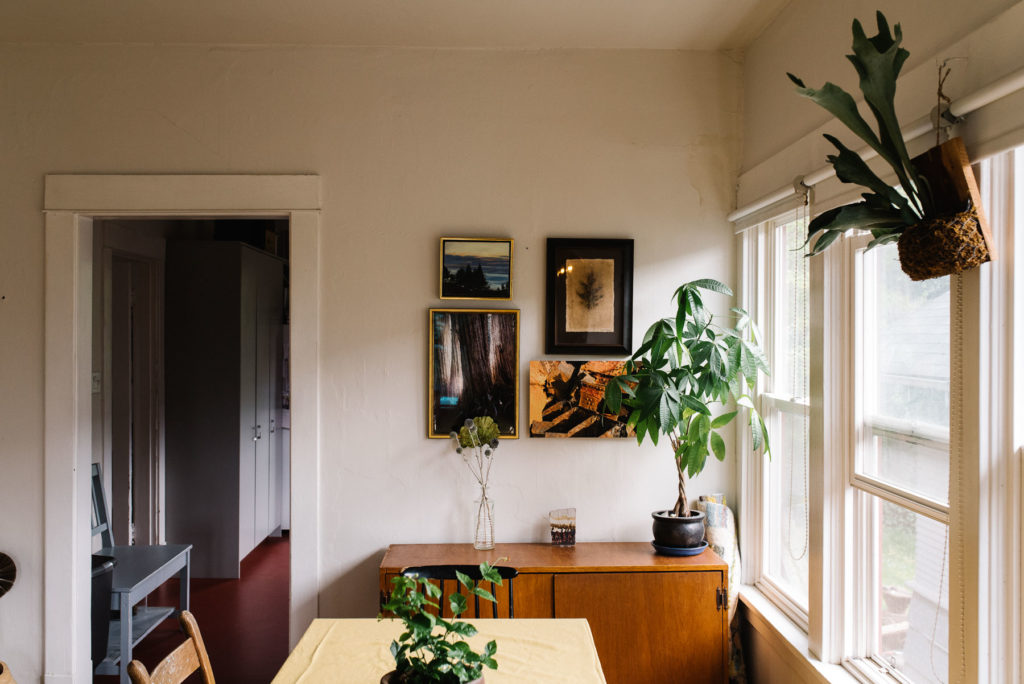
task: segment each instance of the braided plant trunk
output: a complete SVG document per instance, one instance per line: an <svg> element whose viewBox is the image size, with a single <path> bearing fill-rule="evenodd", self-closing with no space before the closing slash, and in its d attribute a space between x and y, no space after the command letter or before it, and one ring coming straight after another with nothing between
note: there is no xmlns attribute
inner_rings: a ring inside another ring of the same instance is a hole
<svg viewBox="0 0 1024 684"><path fill-rule="evenodd" d="M683 460L677 456L675 462L678 478L678 495L677 500L674 506L671 510L671 514L678 517L688 516L690 510L685 488L685 470ZM680 454L680 437L676 434L671 435L671 444L675 454Z"/></svg>

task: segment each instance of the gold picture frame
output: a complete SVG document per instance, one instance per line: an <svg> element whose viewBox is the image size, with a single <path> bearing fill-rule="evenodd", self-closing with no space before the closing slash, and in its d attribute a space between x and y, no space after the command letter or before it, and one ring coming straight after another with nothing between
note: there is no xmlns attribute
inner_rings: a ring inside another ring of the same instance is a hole
<svg viewBox="0 0 1024 684"><path fill-rule="evenodd" d="M481 416L490 416L498 426L500 439L519 439L519 309L453 309L431 308L429 313L427 434L428 438L447 438L461 427L466 419Z"/></svg>
<svg viewBox="0 0 1024 684"><path fill-rule="evenodd" d="M439 268L439 297L443 300L479 300L508 301L512 299L512 278L514 241L510 238L486 238L442 237L440 241Z"/></svg>

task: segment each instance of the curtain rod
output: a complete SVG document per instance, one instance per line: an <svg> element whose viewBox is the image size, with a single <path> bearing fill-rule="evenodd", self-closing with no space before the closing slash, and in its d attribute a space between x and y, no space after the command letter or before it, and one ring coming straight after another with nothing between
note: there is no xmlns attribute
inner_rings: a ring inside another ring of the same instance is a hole
<svg viewBox="0 0 1024 684"><path fill-rule="evenodd" d="M951 115L955 121L995 101L1012 94L1024 88L1024 67L978 90L951 103L943 113L943 116ZM735 222L755 212L793 196L795 192L793 186L787 186L735 210L726 217L728 221ZM901 130L906 141L912 140L934 130L935 109L931 114L915 121ZM834 167L827 165L803 176L803 183L811 187L835 175ZM862 159L866 161L876 157L877 153L869 146L856 151Z"/></svg>

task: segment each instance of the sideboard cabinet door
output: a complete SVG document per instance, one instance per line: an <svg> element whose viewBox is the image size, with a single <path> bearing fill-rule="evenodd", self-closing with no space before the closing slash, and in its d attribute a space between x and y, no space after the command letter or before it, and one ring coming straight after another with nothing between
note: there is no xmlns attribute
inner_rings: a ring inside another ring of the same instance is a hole
<svg viewBox="0 0 1024 684"><path fill-rule="evenodd" d="M554 605L556 618L586 618L590 625L608 684L676 684L680 682L726 682L727 646L725 642L727 613L718 607L717 590L725 584L721 572L693 572L599 573L559 574L554 575Z"/></svg>

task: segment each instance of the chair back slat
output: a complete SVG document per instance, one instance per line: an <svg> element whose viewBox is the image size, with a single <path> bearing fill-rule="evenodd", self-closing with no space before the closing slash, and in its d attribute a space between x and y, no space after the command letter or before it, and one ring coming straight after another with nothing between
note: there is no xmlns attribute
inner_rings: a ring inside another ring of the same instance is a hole
<svg viewBox="0 0 1024 684"><path fill-rule="evenodd" d="M179 646L161 661L150 676L151 684L179 684L200 667L199 657L193 641L190 639Z"/></svg>
<svg viewBox="0 0 1024 684"><path fill-rule="evenodd" d="M107 507L99 464L93 463L91 469L93 519L97 524L91 528L91 536L101 535L101 545L106 548L113 547L114 543L112 532L109 520L109 511Z"/></svg>
<svg viewBox="0 0 1024 684"><path fill-rule="evenodd" d="M215 684L214 678L208 655L198 625L190 612L182 611L178 618L182 627L189 638L175 649L154 668L152 676L140 661L134 660L128 665L128 673L132 684L180 684L197 670L201 672L204 684Z"/></svg>

